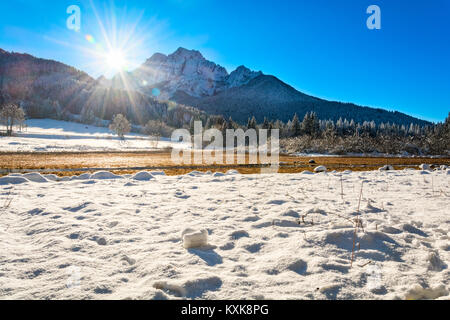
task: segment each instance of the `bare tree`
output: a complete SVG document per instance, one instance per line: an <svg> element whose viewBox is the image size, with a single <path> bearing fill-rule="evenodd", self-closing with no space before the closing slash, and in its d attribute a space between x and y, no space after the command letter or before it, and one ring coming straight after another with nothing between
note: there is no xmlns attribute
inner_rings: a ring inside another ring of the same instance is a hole
<svg viewBox="0 0 450 320"><path fill-rule="evenodd" d="M120 114L116 114L118 115L115 115L109 127L109 129L113 131L122 139L124 139L124 135L130 132L131 128L131 125L124 115Z"/></svg>
<svg viewBox="0 0 450 320"><path fill-rule="evenodd" d="M6 104L1 108L0 113L0 119L2 123L6 126L8 136L11 136L13 132L13 127L14 125L18 125L23 126L23 122L25 121L25 113L22 108L14 104Z"/></svg>

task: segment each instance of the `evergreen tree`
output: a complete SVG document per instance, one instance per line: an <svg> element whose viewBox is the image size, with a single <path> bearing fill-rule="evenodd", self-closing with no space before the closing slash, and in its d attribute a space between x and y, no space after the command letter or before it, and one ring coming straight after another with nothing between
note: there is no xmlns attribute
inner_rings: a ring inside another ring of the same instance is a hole
<svg viewBox="0 0 450 320"><path fill-rule="evenodd" d="M300 123L299 119L296 113L295 114L290 125L291 132L293 136L300 136L302 132L302 127ZM306 118L306 115L305 116Z"/></svg>

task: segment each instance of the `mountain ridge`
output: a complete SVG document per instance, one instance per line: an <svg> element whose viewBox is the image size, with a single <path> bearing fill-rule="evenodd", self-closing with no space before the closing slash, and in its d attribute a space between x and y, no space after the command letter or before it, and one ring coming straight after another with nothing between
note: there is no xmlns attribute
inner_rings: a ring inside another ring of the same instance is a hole
<svg viewBox="0 0 450 320"><path fill-rule="evenodd" d="M221 115L227 118L231 117L239 123L246 123L249 117L255 116L258 122L262 122L265 118L287 122L296 114L300 117L310 111L315 111L319 118L326 120L352 119L356 122L373 121L377 123L388 122L404 125L416 124L427 125L432 123L398 112L327 100L311 96L301 92L274 76L251 70L244 66L240 66L230 73L219 65L205 59L199 51L180 48L171 55L156 53L137 69L108 80L102 76L97 79L92 78L86 73L57 61L37 58L25 53L8 52L0 48L0 100L11 94L20 99L37 104L38 100L51 101L41 108L53 108L52 104L61 104L62 109L75 114L82 114L86 108L95 110L99 116L106 115L110 119L111 113L125 110L135 101L139 101L139 108L146 111L165 101L173 101L181 105L190 106L212 115ZM128 83L125 87L122 78Z"/></svg>
<svg viewBox="0 0 450 320"><path fill-rule="evenodd" d="M389 111L384 109L361 106L348 102L330 101L308 95L298 90L274 76L265 74L261 71L253 71L244 66L240 66L229 74L226 69L211 61L206 60L198 50L190 50L180 47L174 53L167 55L160 53L155 53L142 65L125 76L116 76L112 83L114 87L122 88L129 87L148 95L153 95L153 91L156 87L161 95L156 98L192 106L211 114L219 114L227 118L231 116L236 122L245 123L252 115L261 123L265 118L287 122L296 114L301 117L309 111L315 111L321 119L328 119L336 121L340 118L352 119L357 122L373 121L377 123L388 122L407 125L411 123L425 125L431 123L397 111Z"/></svg>

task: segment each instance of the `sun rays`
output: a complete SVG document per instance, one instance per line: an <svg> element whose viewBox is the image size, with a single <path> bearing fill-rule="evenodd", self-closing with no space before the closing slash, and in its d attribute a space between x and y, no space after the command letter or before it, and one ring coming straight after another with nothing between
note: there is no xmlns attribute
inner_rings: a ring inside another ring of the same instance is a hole
<svg viewBox="0 0 450 320"><path fill-rule="evenodd" d="M128 63L122 51L118 49L114 49L112 50L106 54L106 63L110 69L116 70L120 72L121 71L125 69Z"/></svg>

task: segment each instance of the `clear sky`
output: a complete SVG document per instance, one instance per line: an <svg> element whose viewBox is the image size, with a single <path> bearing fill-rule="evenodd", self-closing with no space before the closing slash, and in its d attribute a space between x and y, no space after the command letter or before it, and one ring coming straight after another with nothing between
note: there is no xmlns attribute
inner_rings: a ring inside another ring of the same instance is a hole
<svg viewBox="0 0 450 320"><path fill-rule="evenodd" d="M338 0L157 0L44 0L5 0L0 2L0 47L8 51L25 52L39 57L57 60L76 67L96 77L102 74L111 77L118 65L125 65L130 71L156 52L171 53L180 46L201 51L206 58L226 67L229 72L240 65L274 75L301 91L318 97L399 111L433 121L443 121L450 110L450 0ZM71 4L81 7L81 30L76 32L66 27L67 9ZM369 30L366 25L368 5L377 4L381 10L381 30Z"/></svg>

